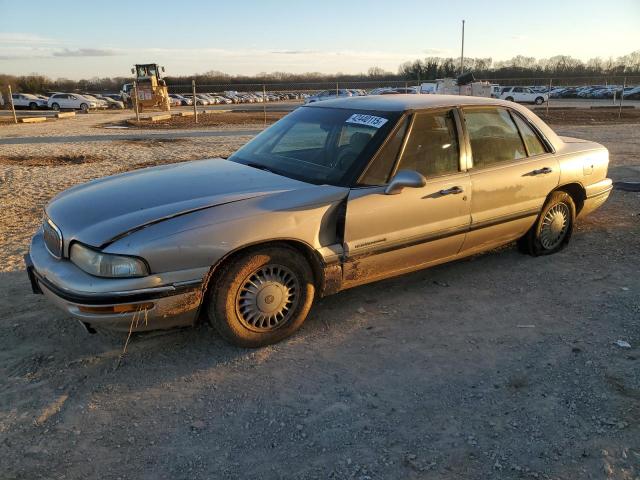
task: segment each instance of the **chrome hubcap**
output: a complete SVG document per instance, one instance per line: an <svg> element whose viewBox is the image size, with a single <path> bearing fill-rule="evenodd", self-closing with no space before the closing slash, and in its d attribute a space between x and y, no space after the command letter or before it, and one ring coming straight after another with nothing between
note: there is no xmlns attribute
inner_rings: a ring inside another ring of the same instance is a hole
<svg viewBox="0 0 640 480"><path fill-rule="evenodd" d="M239 319L249 329L263 332L273 330L281 326L287 322L295 309L299 298L299 281L292 271L281 265L270 264L259 268L247 277L238 292L236 302L236 307Z"/></svg>
<svg viewBox="0 0 640 480"><path fill-rule="evenodd" d="M560 244L566 235L569 225L570 214L568 206L564 203L560 203L555 205L548 211L543 219L540 232L540 241L543 247L548 250L555 248Z"/></svg>

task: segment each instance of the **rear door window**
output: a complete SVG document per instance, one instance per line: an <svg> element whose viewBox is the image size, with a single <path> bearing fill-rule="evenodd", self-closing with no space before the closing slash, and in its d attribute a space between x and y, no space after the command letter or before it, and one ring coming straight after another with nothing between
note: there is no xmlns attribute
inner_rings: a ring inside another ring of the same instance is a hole
<svg viewBox="0 0 640 480"><path fill-rule="evenodd" d="M503 162L516 160L527 157L526 149L519 132L509 113L506 109L492 107L477 109L465 109L464 114L465 123L471 146L473 163L473 168L482 168Z"/></svg>

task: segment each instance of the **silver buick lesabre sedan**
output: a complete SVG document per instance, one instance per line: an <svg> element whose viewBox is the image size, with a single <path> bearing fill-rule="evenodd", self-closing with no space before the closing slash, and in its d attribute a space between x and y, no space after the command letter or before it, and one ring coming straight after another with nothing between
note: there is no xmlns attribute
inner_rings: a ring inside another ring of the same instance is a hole
<svg viewBox="0 0 640 480"><path fill-rule="evenodd" d="M239 346L256 347L280 341L301 327L315 299L344 289L468 256L517 240L520 249L535 256L557 252L568 243L577 218L605 203L613 184L607 177L608 151L597 143L558 136L531 111L511 102L483 98L428 95L397 95L338 99L302 106L263 132L227 159L210 159L149 168L96 180L62 192L47 205L45 218L25 257L33 292L41 293L90 329L144 330L211 322L224 338Z"/></svg>

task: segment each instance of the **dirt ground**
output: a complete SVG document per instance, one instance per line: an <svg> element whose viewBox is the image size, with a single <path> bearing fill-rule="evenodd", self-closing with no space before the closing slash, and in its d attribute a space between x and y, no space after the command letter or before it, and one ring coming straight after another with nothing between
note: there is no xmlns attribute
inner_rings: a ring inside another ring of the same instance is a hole
<svg viewBox="0 0 640 480"><path fill-rule="evenodd" d="M550 109L548 115L543 107L532 107L536 114L552 125L587 125L640 123L640 109L631 107L620 112L618 108L612 107L600 107L592 109L571 107ZM175 116L168 120L159 122L127 120L119 124L131 127L149 129L187 129L207 127L215 127L233 125L257 125L264 124L265 117L263 112L246 112L232 111L219 113L214 111L204 115L199 115L197 125L192 117L181 117ZM266 112L266 123L271 124L284 116L289 112Z"/></svg>
<svg viewBox="0 0 640 480"><path fill-rule="evenodd" d="M198 115L198 123L196 124L193 116L174 116L170 119L165 121L153 122L149 120L142 119L138 123L135 119L126 121L122 124L132 127L147 129L186 129L208 127L214 127L234 125L248 126L263 125L266 119L266 124L272 124L290 112L266 112L266 117L264 112L218 111L212 110L207 113Z"/></svg>
<svg viewBox="0 0 640 480"><path fill-rule="evenodd" d="M537 115L548 123L555 126L570 125L593 125L619 123L640 123L640 109L636 108L626 108L621 110L615 107L601 107L588 109L580 108L556 108L550 109L548 115L543 107L532 108Z"/></svg>
<svg viewBox="0 0 640 480"><path fill-rule="evenodd" d="M124 142L47 145L0 146L0 193L3 213L0 223L0 479L328 479L636 479L640 477L640 264L640 193L615 191L604 207L579 223L568 250L541 259L523 256L510 246L465 260L347 291L318 302L298 335L277 345L259 350L238 349L225 343L208 326L134 337L117 369L123 343L89 335L40 296L32 295L21 262L29 237L40 221L43 204L58 191L94 177L156 163L226 155L246 141L246 137L217 137L175 142ZM640 124L555 127L560 134L600 141L611 150L610 176L615 180L640 180ZM629 341L631 348L616 346L616 340Z"/></svg>

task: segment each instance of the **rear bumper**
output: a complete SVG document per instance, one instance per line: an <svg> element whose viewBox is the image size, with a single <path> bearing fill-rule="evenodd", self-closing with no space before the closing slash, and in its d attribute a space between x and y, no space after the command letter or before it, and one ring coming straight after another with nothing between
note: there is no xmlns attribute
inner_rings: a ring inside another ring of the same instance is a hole
<svg viewBox="0 0 640 480"><path fill-rule="evenodd" d="M590 185L585 188L586 196L583 207L580 212L579 217L583 217L594 211L605 203L609 196L613 187L611 179L607 178L594 184Z"/></svg>
<svg viewBox="0 0 640 480"><path fill-rule="evenodd" d="M78 283L77 278L83 278L85 274L67 260L56 260L44 248L41 235L37 234L32 241L30 252L24 258L27 272L33 293L42 294L52 303L72 317L87 325L123 331L140 331L169 328L194 324L202 299L202 278L161 284L156 279L154 286L138 286L128 289L123 281L128 279L103 279L88 276L85 289L77 289ZM110 284L117 288L109 290Z"/></svg>

